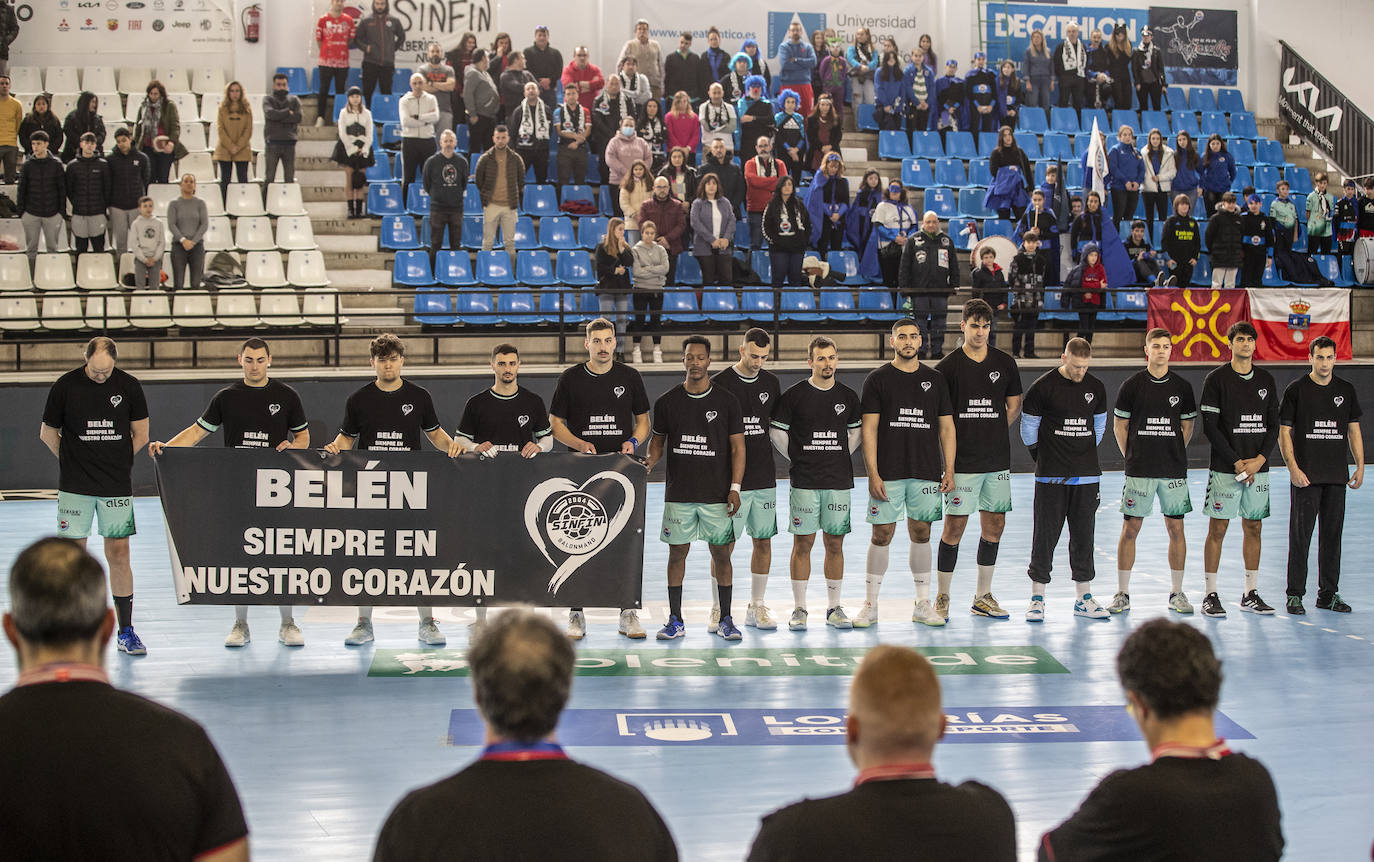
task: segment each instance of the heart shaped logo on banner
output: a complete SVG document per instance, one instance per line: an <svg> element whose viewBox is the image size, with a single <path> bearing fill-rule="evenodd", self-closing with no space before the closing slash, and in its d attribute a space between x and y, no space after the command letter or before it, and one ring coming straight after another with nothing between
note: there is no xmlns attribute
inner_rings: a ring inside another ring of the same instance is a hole
<svg viewBox="0 0 1374 862"><path fill-rule="evenodd" d="M110 402L112 406L117 408L122 402L123 399L121 395L115 395L110 397Z"/></svg>
<svg viewBox="0 0 1374 862"><path fill-rule="evenodd" d="M601 471L578 485L566 478L550 478L534 488L525 505L524 520L529 536L541 553L556 569L548 584L548 590L555 595L576 571L617 538L629 521L635 505L635 490L628 478L615 471ZM623 501L613 513L601 496L588 489L602 481L614 482L623 490ZM555 560L555 554L563 557L561 563Z"/></svg>

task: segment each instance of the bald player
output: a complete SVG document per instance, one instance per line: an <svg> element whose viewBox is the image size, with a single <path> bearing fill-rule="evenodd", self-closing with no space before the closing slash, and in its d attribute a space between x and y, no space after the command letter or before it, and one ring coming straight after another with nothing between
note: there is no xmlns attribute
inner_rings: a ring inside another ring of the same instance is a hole
<svg viewBox="0 0 1374 862"><path fill-rule="evenodd" d="M749 862L821 858L902 859L976 859L982 862L1009 862L1016 859L1015 821L1007 801L992 787L969 780L955 786L938 781L931 765L934 746L944 734L946 724L939 683L930 661L910 648L882 644L867 653L853 680L847 724L847 751L859 771L851 790L832 797L804 800L765 816L748 856Z"/></svg>

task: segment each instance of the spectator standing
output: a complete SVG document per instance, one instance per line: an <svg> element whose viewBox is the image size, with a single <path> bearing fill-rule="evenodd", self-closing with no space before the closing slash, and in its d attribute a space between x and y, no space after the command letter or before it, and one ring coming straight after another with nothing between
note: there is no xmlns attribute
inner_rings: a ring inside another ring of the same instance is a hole
<svg viewBox="0 0 1374 862"><path fill-rule="evenodd" d="M1357 235L1359 208L1355 181L1347 177L1342 184L1343 196L1336 201L1334 213L1333 231L1338 244L1338 254L1352 257L1354 240Z"/></svg>
<svg viewBox="0 0 1374 862"><path fill-rule="evenodd" d="M854 248L861 257L873 232L872 216L875 209L887 195L881 176L875 168L869 168L864 173L845 220L845 225L847 245Z"/></svg>
<svg viewBox="0 0 1374 862"><path fill-rule="evenodd" d="M1201 195L1201 160L1190 134L1185 131L1178 131L1175 143L1175 163L1176 173L1172 186L1172 190L1189 198L1190 208L1195 211L1198 209L1198 199Z"/></svg>
<svg viewBox="0 0 1374 862"><path fill-rule="evenodd" d="M738 126L738 120L734 106L725 100L723 88L719 82L710 84L708 100L702 103L698 110L702 131L702 145L708 149L713 141L719 140L723 142L728 153L734 149L734 134Z"/></svg>
<svg viewBox="0 0 1374 862"><path fill-rule="evenodd" d="M464 82L467 69L471 64L474 52L478 49L476 35L470 32L464 32L457 45L445 55L446 62L455 70L455 85L450 97L450 106L455 125L459 122L466 122L467 107L463 92Z"/></svg>
<svg viewBox="0 0 1374 862"><path fill-rule="evenodd" d="M755 155L745 162L743 171L746 187L746 209L749 225L750 247L751 251L762 247L764 214L781 179L788 177L787 166L773 157L771 140L765 136L760 136L755 143ZM800 258L796 264L800 271Z"/></svg>
<svg viewBox="0 0 1374 862"><path fill-rule="evenodd" d="M989 170L993 179L993 185L990 191L999 193L998 217L1005 219L1020 219L1025 210L1029 192L1033 185L1034 176L1029 159L1017 142L1010 125L1002 125L998 131L998 145L990 151ZM1000 173L1005 167L1015 171L1016 177L1000 177ZM999 206L1004 201L1008 206Z"/></svg>
<svg viewBox="0 0 1374 862"><path fill-rule="evenodd" d="M785 284L795 287L809 286L802 271L802 264L811 234L810 216L806 206L796 193L794 179L784 175L777 184L761 214L759 232L767 239L772 287L779 288Z"/></svg>
<svg viewBox="0 0 1374 862"><path fill-rule="evenodd" d="M902 130L906 107L907 81L898 56L895 52L887 52L882 57L873 82L874 92L872 101L875 107L874 119L880 130L889 131Z"/></svg>
<svg viewBox="0 0 1374 862"><path fill-rule="evenodd" d="M1040 235L1038 229L1032 228L1021 235L1021 249L1012 261L1010 292L1010 313L1013 325L1011 340L1011 354L1013 358L1036 359L1035 342L1048 267L1045 255L1039 251Z"/></svg>
<svg viewBox="0 0 1374 862"><path fill-rule="evenodd" d="M721 36L717 27L713 25L708 29L707 35L708 47L701 55L705 68L706 82L714 82L721 81L728 74L731 61L731 55L720 47Z"/></svg>
<svg viewBox="0 0 1374 862"><path fill-rule="evenodd" d="M693 104L698 103L706 98L709 80L707 80L708 72L701 57L691 52L693 38L690 31L683 31L679 37L678 50L664 59L664 93L673 93L676 107L676 93L685 92Z"/></svg>
<svg viewBox="0 0 1374 862"><path fill-rule="evenodd" d="M455 120L452 111L453 94L457 86L457 78L454 68L445 61L442 48L438 42L431 41L426 47L426 63L420 66L416 71L425 78L424 91L434 96L439 107L440 116L436 128L436 136L446 130L455 129Z"/></svg>
<svg viewBox="0 0 1374 862"><path fill-rule="evenodd" d="M11 43L17 38L20 28L17 16L11 3L3 2L0 7L0 75L9 76L9 53Z"/></svg>
<svg viewBox="0 0 1374 862"><path fill-rule="evenodd" d="M1037 28L1031 32L1029 45L1024 53L1021 68L1026 80L1026 105L1045 109L1047 111L1052 106L1051 97L1055 79L1055 67L1053 59L1046 45L1043 29Z"/></svg>
<svg viewBox="0 0 1374 862"><path fill-rule="evenodd" d="M184 157L188 152L180 140L180 128L179 113L176 105L168 100L165 87L160 81L152 80L148 85L136 115L137 141L149 159L152 183L168 183L172 163Z"/></svg>
<svg viewBox="0 0 1374 862"><path fill-rule="evenodd" d="M1060 271L1060 239L1057 216L1048 203L1053 191L1052 184L1048 192L1043 188L1037 188L1031 194L1031 204L1018 223L1015 229L1016 236L1024 241L1024 234L1033 229L1036 230L1040 241L1037 249L1046 262L1046 284L1057 284Z"/></svg>
<svg viewBox="0 0 1374 862"><path fill-rule="evenodd" d="M804 164L808 164L807 119L799 112L800 96L791 88L783 90L779 96L780 110L774 115L775 139L774 143L779 158L787 168L789 174L795 178L799 178Z"/></svg>
<svg viewBox="0 0 1374 862"><path fill-rule="evenodd" d="M985 131L996 132L999 124L998 83L996 73L987 67L985 53L980 51L974 54L972 66L965 78L965 91L967 100L969 121L968 130L977 134Z"/></svg>
<svg viewBox="0 0 1374 862"><path fill-rule="evenodd" d="M1273 236L1276 225L1273 219L1264 213L1262 207L1263 199L1257 194L1252 194L1246 199L1247 209L1240 216L1243 241L1241 270L1238 286L1244 288L1257 288L1261 286L1265 267L1272 263Z"/></svg>
<svg viewBox="0 0 1374 862"><path fill-rule="evenodd" d="M666 283L674 285L678 258L684 248L684 239L687 223L687 209L684 205L684 201L690 200L690 195L683 197L675 197L672 192L672 184L667 176L661 174L653 179L651 198L640 205L639 218L641 229L646 222L653 222L656 227L655 242L667 252L669 267L666 276ZM636 309L640 309L640 304L636 300ZM638 324L642 329L643 319ZM661 308L661 303L655 308Z"/></svg>
<svg viewBox="0 0 1374 862"><path fill-rule="evenodd" d="M1118 228L1122 220L1133 218L1140 199L1140 188L1145 179L1144 159L1136 147L1134 133L1130 126L1122 125L1118 133L1118 143L1107 152L1108 170L1107 180L1110 188L1114 227Z"/></svg>
<svg viewBox="0 0 1374 862"><path fill-rule="evenodd" d="M1077 263L1081 259L1080 245L1085 242L1091 242L1100 246L1103 241L1102 234L1102 222L1103 214L1100 195L1095 191L1088 191L1084 211L1071 223L1070 236L1070 253L1073 261Z"/></svg>
<svg viewBox="0 0 1374 862"><path fill-rule="evenodd" d="M510 35L505 32L498 32L492 43L488 54L490 63L490 70L493 78L497 80L507 67L507 60L514 51Z"/></svg>
<svg viewBox="0 0 1374 862"><path fill-rule="evenodd" d="M1006 275L996 260L996 251L990 246L984 245L979 248L976 258L972 260L972 267L970 281L972 299L985 301L992 310L989 329L988 346L996 349L996 328L1000 312L1008 309L1008 295Z"/></svg>
<svg viewBox="0 0 1374 862"><path fill-rule="evenodd" d="M741 168L735 165L733 160L725 149L723 142L716 140L709 147L698 174L701 181L711 174L718 176L720 184L720 194L727 199L735 213L740 212L746 199L746 189Z"/></svg>
<svg viewBox="0 0 1374 862"><path fill-rule="evenodd" d="M631 56L621 62L621 69L616 75L621 83L621 89L630 99L634 105L637 113L649 101L653 98L651 88L647 76L638 71L638 61Z"/></svg>
<svg viewBox="0 0 1374 862"><path fill-rule="evenodd" d="M329 98L331 87L336 95L344 95L350 66L350 45L354 39L356 27L355 18L343 12L344 0L330 0L330 11L318 19L315 29L315 37L318 47L318 67L319 85L316 127L324 126L327 117L333 115L332 103Z"/></svg>
<svg viewBox="0 0 1374 862"><path fill-rule="evenodd" d="M607 142L602 161L608 166L609 183L619 186L629 174L632 164L637 161L642 161L647 166L652 157L649 145L638 137L634 117L631 113L621 119L618 133ZM633 230L632 226L626 228Z"/></svg>
<svg viewBox="0 0 1374 862"><path fill-rule="evenodd" d="M619 207L624 216L626 228L626 242L631 245L637 244L640 238L639 213L642 204L652 197L652 175L649 171L648 164L644 160L636 159L627 170L619 187L618 200Z"/></svg>
<svg viewBox="0 0 1374 862"><path fill-rule="evenodd" d="M666 147L667 133L662 114L661 101L656 98L650 98L639 110L636 121L637 134L650 148L652 160L650 167L652 173L656 174L666 162ZM771 113L769 117L771 127Z"/></svg>
<svg viewBox="0 0 1374 862"><path fill-rule="evenodd" d="M121 254L128 249L127 237L129 226L140 206L140 201L146 194L150 172L147 156L132 146L132 134L127 128L121 127L115 131L115 145L106 159L110 169L111 181L108 215L110 230L117 253Z"/></svg>
<svg viewBox="0 0 1374 862"><path fill-rule="evenodd" d="M396 53L405 42L406 34L400 20L390 14L389 0L372 0L372 13L357 23L350 46L363 52L361 69L362 79L362 88L369 110L374 92L378 87L386 96L391 94L394 74Z"/></svg>
<svg viewBox="0 0 1374 862"><path fill-rule="evenodd" d="M516 151L524 162L533 169L535 182L540 185L547 183L551 134L553 126L551 113L539 97L538 83L530 79L524 84L523 99L515 105L506 124L514 133ZM515 66L523 64L522 54L513 54L510 59ZM502 76L510 74L514 69L508 69Z"/></svg>
<svg viewBox="0 0 1374 862"><path fill-rule="evenodd" d="M660 323L662 304L662 294L671 265L668 248L658 243L657 225L652 221L640 219L639 224L639 239L631 249L632 257L634 326L638 334L631 359L636 365L643 362L643 348L652 338L653 362L662 364Z"/></svg>
<svg viewBox="0 0 1374 862"><path fill-rule="evenodd" d="M818 58L812 45L803 39L803 31L800 22L794 19L789 26L787 37L782 40L778 48L778 61L780 65L778 84L780 88L793 90L798 96L798 111L804 115L810 116L813 105L812 73L817 68Z"/></svg>
<svg viewBox="0 0 1374 862"><path fill-rule="evenodd" d="M1088 59L1086 48L1079 38L1080 30L1077 24L1069 23L1065 29L1065 39L1056 47L1053 57L1055 80L1059 93L1058 107L1073 107L1080 116L1084 103L1084 97Z"/></svg>
<svg viewBox="0 0 1374 862"><path fill-rule="evenodd" d="M98 151L95 134L86 132L81 135L79 155L67 164L65 185L71 212L71 229L75 250L79 253L104 251L107 226L106 211L110 201L111 177L108 164Z"/></svg>
<svg viewBox="0 0 1374 862"><path fill-rule="evenodd" d="M676 90L673 97L671 108L664 120L667 134L667 146L669 151L680 148L686 150L689 165L695 163L695 153L701 145L702 128L698 115L692 110L690 94L684 90Z"/></svg>
<svg viewBox="0 0 1374 862"><path fill-rule="evenodd" d="M870 244L876 243L875 253L883 285L896 295L898 271L905 243L918 228L919 220L914 209L909 205L906 189L900 182L893 181L889 184L886 197L874 210L872 218L873 235L870 239ZM865 260L869 256L865 248Z"/></svg>
<svg viewBox="0 0 1374 862"><path fill-rule="evenodd" d="M881 54L875 46L870 30L866 27L856 28L853 44L847 49L846 56L851 81L852 103L856 106L862 104L875 104L874 78L879 68Z"/></svg>
<svg viewBox="0 0 1374 862"><path fill-rule="evenodd" d="M602 317L612 321L618 345L624 337L632 288L631 275L634 259L630 244L626 241L624 221L619 218L612 218L608 221L606 234L596 248L595 257L597 280L595 292Z"/></svg>
<svg viewBox="0 0 1374 862"><path fill-rule="evenodd" d="M934 100L935 86L935 76L933 68L916 61L917 54L913 52L913 58L904 71L904 85L906 89L904 104L908 130L916 131L931 129L931 106Z"/></svg>
<svg viewBox="0 0 1374 862"><path fill-rule="evenodd" d="M1100 248L1097 242L1088 242L1083 248L1080 261L1065 277L1063 293L1072 308L1078 312L1079 322L1077 336L1091 345L1098 315L1105 306L1105 292L1108 287L1105 268L1102 262Z"/></svg>
<svg viewBox="0 0 1374 862"><path fill-rule="evenodd" d="M1003 60L999 65L999 73L997 82L999 123L1014 129L1018 126L1020 107L1024 98L1024 87L1015 69L1015 64L1009 60Z"/></svg>
<svg viewBox="0 0 1374 862"><path fill-rule="evenodd" d="M845 233L846 219L851 200L848 181L844 174L843 161L838 153L830 153L814 176L808 192L807 204L811 225L811 245L823 253L841 248Z"/></svg>
<svg viewBox="0 0 1374 862"><path fill-rule="evenodd" d="M747 88L746 82L751 73L749 57L742 52L738 52L732 58L729 69L719 82L723 89L723 97L735 105L745 96Z"/></svg>
<svg viewBox="0 0 1374 862"><path fill-rule="evenodd" d="M963 79L958 76L958 65L956 60L950 59L945 62L945 75L935 79L932 103L935 109L930 115L930 130L940 131L942 146L945 142L948 132L968 128L969 102L967 88Z"/></svg>
<svg viewBox="0 0 1374 862"><path fill-rule="evenodd" d="M561 186L570 183L585 184L589 160L588 156L591 127L590 113L581 105L578 91L568 87L564 92L565 104L558 109L555 115L559 138L557 157L558 181Z"/></svg>
<svg viewBox="0 0 1374 862"><path fill-rule="evenodd" d="M461 238L465 195L470 163L456 151L457 139L453 130L447 129L440 133L439 151L427 159L422 170L421 182L430 200L430 235L429 239L431 264L437 263L437 254L443 247L445 228L448 232L450 247L457 247Z"/></svg>
<svg viewBox="0 0 1374 862"><path fill-rule="evenodd" d="M282 166L283 183L295 183L295 150L299 126L302 121L302 110L299 98L289 92L285 74L278 73L273 76L273 91L265 96L263 102L265 150L265 175L264 192L275 181L278 163Z"/></svg>
<svg viewBox="0 0 1374 862"><path fill-rule="evenodd" d="M809 147L808 161L811 170L815 171L820 169L824 160L833 154L838 156L843 134L843 128L840 116L835 108L833 100L828 94L822 93L816 99L814 107L806 122L806 137Z"/></svg>
<svg viewBox="0 0 1374 862"><path fill-rule="evenodd" d="M122 245L131 252L134 260L134 289L152 289L160 287L161 272L166 242L166 230L163 222L153 215L154 203L151 197L145 195L138 200L137 216L132 219L122 239Z"/></svg>
<svg viewBox="0 0 1374 862"><path fill-rule="evenodd" d="M632 101L620 88L619 78L613 75L594 101L591 109L592 127L591 143L593 152L599 156L599 175L602 183L618 183L618 178L613 179L610 174L610 164L605 157L608 146L619 135L623 133L625 119L630 119L632 129L635 110Z"/></svg>
<svg viewBox="0 0 1374 862"><path fill-rule="evenodd" d="M1297 220L1297 208L1290 197L1291 185L1287 180L1280 180L1276 185L1277 196L1270 202L1269 213L1274 222L1273 229L1274 250L1291 251L1298 237Z"/></svg>
<svg viewBox="0 0 1374 862"><path fill-rule="evenodd" d="M61 158L64 163L76 158L79 152L79 142L83 134L90 132L96 136L96 155L103 155L106 131L103 119L98 112L99 106L98 98L94 93L83 91L79 96L75 107L65 118L63 129Z"/></svg>
<svg viewBox="0 0 1374 862"><path fill-rule="evenodd" d="M1113 109L1133 111L1132 88L1132 73L1134 50L1129 40L1129 36L1125 26L1115 26L1107 46L1109 68L1112 80L1111 87Z"/></svg>
<svg viewBox="0 0 1374 862"><path fill-rule="evenodd" d="M479 157L475 171L474 180L478 188L483 208L483 234L482 251L491 251L498 228L502 232L505 249L513 268L516 259L515 238L518 205L522 199L525 171L525 166L519 155L509 148L509 130L503 125L493 130L493 146Z"/></svg>
<svg viewBox="0 0 1374 862"><path fill-rule="evenodd" d="M1175 196L1173 202L1173 214L1164 223L1161 240L1161 250L1167 257L1167 267L1170 274L1166 281L1167 286L1189 287L1193 271L1198 261L1201 249L1202 231L1197 221L1190 215L1191 203L1187 195L1180 193Z"/></svg>
<svg viewBox="0 0 1374 862"><path fill-rule="evenodd" d="M425 77L418 72L412 74L410 80L410 91L400 98L398 108L401 124L402 150L402 195L406 196L410 184L420 179L424 163L435 151L435 127L440 115L437 99L425 90Z"/></svg>
<svg viewBox="0 0 1374 862"><path fill-rule="evenodd" d="M1085 89L1085 102L1088 107L1106 109L1110 108L1113 91L1113 80L1111 72L1111 52L1103 41L1103 32L1095 27L1091 32L1090 41L1087 47L1087 63Z"/></svg>
<svg viewBox="0 0 1374 862"><path fill-rule="evenodd" d="M499 76L498 89L501 97L502 115L506 116L517 107L526 96L526 85L534 82L536 89L536 99L539 99L538 84L534 76L527 70L523 53L513 52L506 59L506 66ZM552 116L553 110L545 105L547 115Z"/></svg>
<svg viewBox="0 0 1374 862"><path fill-rule="evenodd" d="M51 110L51 100L47 94L39 94L33 98L30 113L25 115L18 128L18 140L25 156L31 155L30 138L33 131L43 130L49 135L50 146L60 146L63 139L62 123ZM0 146L0 158L4 155L4 148ZM0 103L0 114L4 109L4 103Z"/></svg>
<svg viewBox="0 0 1374 862"><path fill-rule="evenodd" d="M829 42L827 51L818 64L818 76L821 86L821 91L830 96L837 113L842 117L845 100L845 94L849 83L848 64L843 54L843 45L837 38Z"/></svg>
<svg viewBox="0 0 1374 862"><path fill-rule="evenodd" d="M588 49L580 44L574 51L574 58L562 71L561 83L566 88L571 87L578 92L580 101L583 107L591 111L597 98L605 84L605 80L600 69L589 61Z"/></svg>
<svg viewBox="0 0 1374 862"><path fill-rule="evenodd" d="M191 290L200 288L204 271L205 255L204 238L208 228L208 210L204 201L195 196L197 181L193 175L187 174L180 178L180 196L168 204L166 221L173 240L172 251L172 270L174 289L181 290L186 284L186 274L189 267Z"/></svg>
<svg viewBox="0 0 1374 862"><path fill-rule="evenodd" d="M959 268L952 239L940 227L938 215L928 210L922 217L921 229L905 242L898 270L898 288L920 329L922 336L919 358L943 359L949 296L959 288Z"/></svg>
<svg viewBox="0 0 1374 862"><path fill-rule="evenodd" d="M1157 217L1161 222L1167 218L1168 204L1173 182L1177 174L1175 152L1164 143L1160 129L1151 128L1147 136L1147 143L1140 151L1144 172L1142 191L1148 233L1153 237L1153 227Z"/></svg>
<svg viewBox="0 0 1374 862"><path fill-rule="evenodd" d="M1315 254L1330 254L1332 250L1333 226L1335 214L1335 198L1328 190L1328 176L1325 172L1319 171L1313 175L1314 189L1306 198L1307 230L1309 250Z"/></svg>
<svg viewBox="0 0 1374 862"><path fill-rule="evenodd" d="M1152 41L1152 31L1147 25L1141 29L1141 41L1132 54L1130 67L1140 110L1160 110L1162 92L1168 83L1161 51Z"/></svg>
<svg viewBox="0 0 1374 862"><path fill-rule="evenodd" d="M652 98L659 99L664 95L664 73L661 47L658 41L650 38L650 26L646 19L640 18L635 23L635 35L622 48L617 61L620 66L626 59L633 58L636 62L636 69L648 79Z"/></svg>
<svg viewBox="0 0 1374 862"><path fill-rule="evenodd" d="M15 183L16 171L20 156L19 132L24 119L21 102L10 94L11 81L8 74L0 75L0 161L3 165L5 183L10 184ZM60 143L60 136L54 146Z"/></svg>
<svg viewBox="0 0 1374 862"><path fill-rule="evenodd" d="M771 72L766 61L761 55L757 41L752 38L746 38L741 44L741 50L750 60L752 74L763 76L765 82L764 91L767 95L772 92L772 83Z"/></svg>
<svg viewBox="0 0 1374 862"><path fill-rule="evenodd" d="M35 264L41 234L50 253L59 250L64 227L63 217L66 207L66 178L63 166L59 159L49 152L47 134L39 130L31 135L32 156L25 160L19 171L15 204L26 237L26 249L31 269Z"/></svg>
<svg viewBox="0 0 1374 862"><path fill-rule="evenodd" d="M1239 270L1244 260L1245 234L1235 195L1228 191L1223 194L1217 208L1208 221L1204 241L1210 255L1212 271L1212 287L1217 288L1238 287Z"/></svg>
<svg viewBox="0 0 1374 862"><path fill-rule="evenodd" d="M668 181L672 198L678 202L685 218L689 217L691 205L695 201L698 181L698 171L690 165L688 158L688 153L684 148L679 147L669 150L667 163L658 175ZM653 219L662 226L660 234L666 234L668 230L661 218Z"/></svg>
<svg viewBox="0 0 1374 862"><path fill-rule="evenodd" d="M1237 173L1234 158L1226 148L1224 139L1219 134L1214 134L1209 137L1201 162L1200 175L1200 184L1207 211L1211 214L1224 193L1229 191Z"/></svg>
<svg viewBox="0 0 1374 862"><path fill-rule="evenodd" d="M939 63L937 54L933 50L933 45L931 37L927 34L922 34L918 40L917 52L920 56L920 64L928 67L933 70L939 68Z"/></svg>
<svg viewBox="0 0 1374 862"><path fill-rule="evenodd" d="M236 80L227 85L224 96L217 113L217 143L212 157L218 162L222 199L227 204L227 191L233 173L237 171L237 183L248 183L248 163L252 160L251 141L253 120L250 103L245 97L242 85Z"/></svg>
<svg viewBox="0 0 1374 862"><path fill-rule="evenodd" d="M535 29L532 45L524 49L526 68L536 79L540 86L540 97L551 110L557 105L557 90L564 65L561 52L549 45L549 27L540 25Z"/></svg>
<svg viewBox="0 0 1374 862"><path fill-rule="evenodd" d="M697 196L691 207L690 223L693 233L693 254L698 260L704 285L733 285L733 257L731 251L736 223L735 208L722 193L720 178L716 173L704 173L699 180Z"/></svg>
<svg viewBox="0 0 1374 862"><path fill-rule="evenodd" d="M487 53L482 48L473 52L471 62L464 73L463 96L467 114L466 120L469 126L469 141L470 151L476 153L486 151L492 145L492 131L499 121L500 97L495 83L488 71L490 63Z"/></svg>
<svg viewBox="0 0 1374 862"><path fill-rule="evenodd" d="M371 113L364 103L361 88L355 86L348 89L345 105L341 108L337 121L338 138L331 159L343 168L345 175L345 195L347 199L350 219L363 218L367 183L366 170L375 164L374 141L375 130Z"/></svg>

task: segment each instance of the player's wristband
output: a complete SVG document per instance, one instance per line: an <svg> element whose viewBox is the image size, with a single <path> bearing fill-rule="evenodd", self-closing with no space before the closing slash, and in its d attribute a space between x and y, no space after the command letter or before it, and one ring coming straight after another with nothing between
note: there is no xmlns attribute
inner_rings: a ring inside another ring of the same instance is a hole
<svg viewBox="0 0 1374 862"><path fill-rule="evenodd" d="M741 492L741 487L740 483L732 483L730 486L730 491L737 494Z"/></svg>
<svg viewBox="0 0 1374 862"><path fill-rule="evenodd" d="M630 442L633 448L637 449L640 442L635 436L631 436L628 442Z"/></svg>

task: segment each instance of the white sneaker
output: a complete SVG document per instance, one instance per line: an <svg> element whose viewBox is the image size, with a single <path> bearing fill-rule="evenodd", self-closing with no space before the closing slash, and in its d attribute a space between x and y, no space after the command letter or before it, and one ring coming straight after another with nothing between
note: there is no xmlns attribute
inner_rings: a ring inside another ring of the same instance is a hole
<svg viewBox="0 0 1374 862"><path fill-rule="evenodd" d="M868 628L878 623L878 610L876 604L865 601L860 613L852 620L852 628Z"/></svg>
<svg viewBox="0 0 1374 862"><path fill-rule="evenodd" d="M789 629L793 631L802 631L807 629L807 619L808 613L806 609L798 607L794 609L789 620Z"/></svg>
<svg viewBox="0 0 1374 862"><path fill-rule="evenodd" d="M290 647L303 647L305 643L303 635L300 629L293 620L289 620L282 623L279 629L278 639L280 644Z"/></svg>
<svg viewBox="0 0 1374 862"><path fill-rule="evenodd" d="M244 646L251 641L250 631L247 622L236 620L224 642L225 647L234 648L239 648Z"/></svg>
<svg viewBox="0 0 1374 862"><path fill-rule="evenodd" d="M1184 592L1170 593L1168 605L1169 610L1179 614L1187 615L1194 613L1194 607L1189 601Z"/></svg>
<svg viewBox="0 0 1374 862"><path fill-rule="evenodd" d="M569 611L569 622L566 631L566 636L573 640L580 640L584 638L586 633L586 626L585 613L582 611Z"/></svg>
<svg viewBox="0 0 1374 862"><path fill-rule="evenodd" d="M372 620L360 617L357 623L345 640L345 645L354 646L370 643L374 641L374 634Z"/></svg>
<svg viewBox="0 0 1374 862"><path fill-rule="evenodd" d="M1044 622L1045 608L1043 596L1039 595L1034 595L1031 600L1025 617L1028 622Z"/></svg>
<svg viewBox="0 0 1374 862"><path fill-rule="evenodd" d="M718 630L720 617L721 615L719 605L711 608L708 620L707 629L708 633L715 634Z"/></svg>
<svg viewBox="0 0 1374 862"><path fill-rule="evenodd" d="M323 115L319 115L321 116L317 116L317 119L314 124L316 128L321 128L324 124L324 119Z"/></svg>
<svg viewBox="0 0 1374 862"><path fill-rule="evenodd" d="M934 610L947 622L949 618L950 596L946 593L938 593L934 603Z"/></svg>
<svg viewBox="0 0 1374 862"><path fill-rule="evenodd" d="M1074 615L1092 619L1110 619L1110 612L1096 601L1091 594L1085 594L1084 596L1076 600L1074 606Z"/></svg>
<svg viewBox="0 0 1374 862"><path fill-rule="evenodd" d="M839 630L850 630L854 627L853 624L846 614L842 607L838 606L828 611L826 619L826 624Z"/></svg>
<svg viewBox="0 0 1374 862"><path fill-rule="evenodd" d="M638 617L638 611L631 609L621 610L619 626L619 633L631 639L643 639L647 636L645 630Z"/></svg>
<svg viewBox="0 0 1374 862"><path fill-rule="evenodd" d="M446 638L439 629L433 616L419 621L417 636L419 641L429 646L446 646Z"/></svg>
<svg viewBox="0 0 1374 862"><path fill-rule="evenodd" d="M947 622L943 615L939 613L929 599L924 599L915 603L912 617L912 621L935 627L944 626Z"/></svg>
<svg viewBox="0 0 1374 862"><path fill-rule="evenodd" d="M643 357L641 348L637 346L633 349L632 358L632 363L638 365L643 363Z"/></svg>
<svg viewBox="0 0 1374 862"><path fill-rule="evenodd" d="M777 623L769 608L761 602L756 604L751 602L747 605L745 621L745 625L754 627L760 630L777 630Z"/></svg>
<svg viewBox="0 0 1374 862"><path fill-rule="evenodd" d="M1112 601L1107 607L1109 613L1117 614L1131 610L1130 598L1128 593L1122 592L1117 592L1114 596Z"/></svg>
<svg viewBox="0 0 1374 862"><path fill-rule="evenodd" d="M653 360L655 364L663 364L663 353L660 345L656 345L653 350Z"/></svg>

